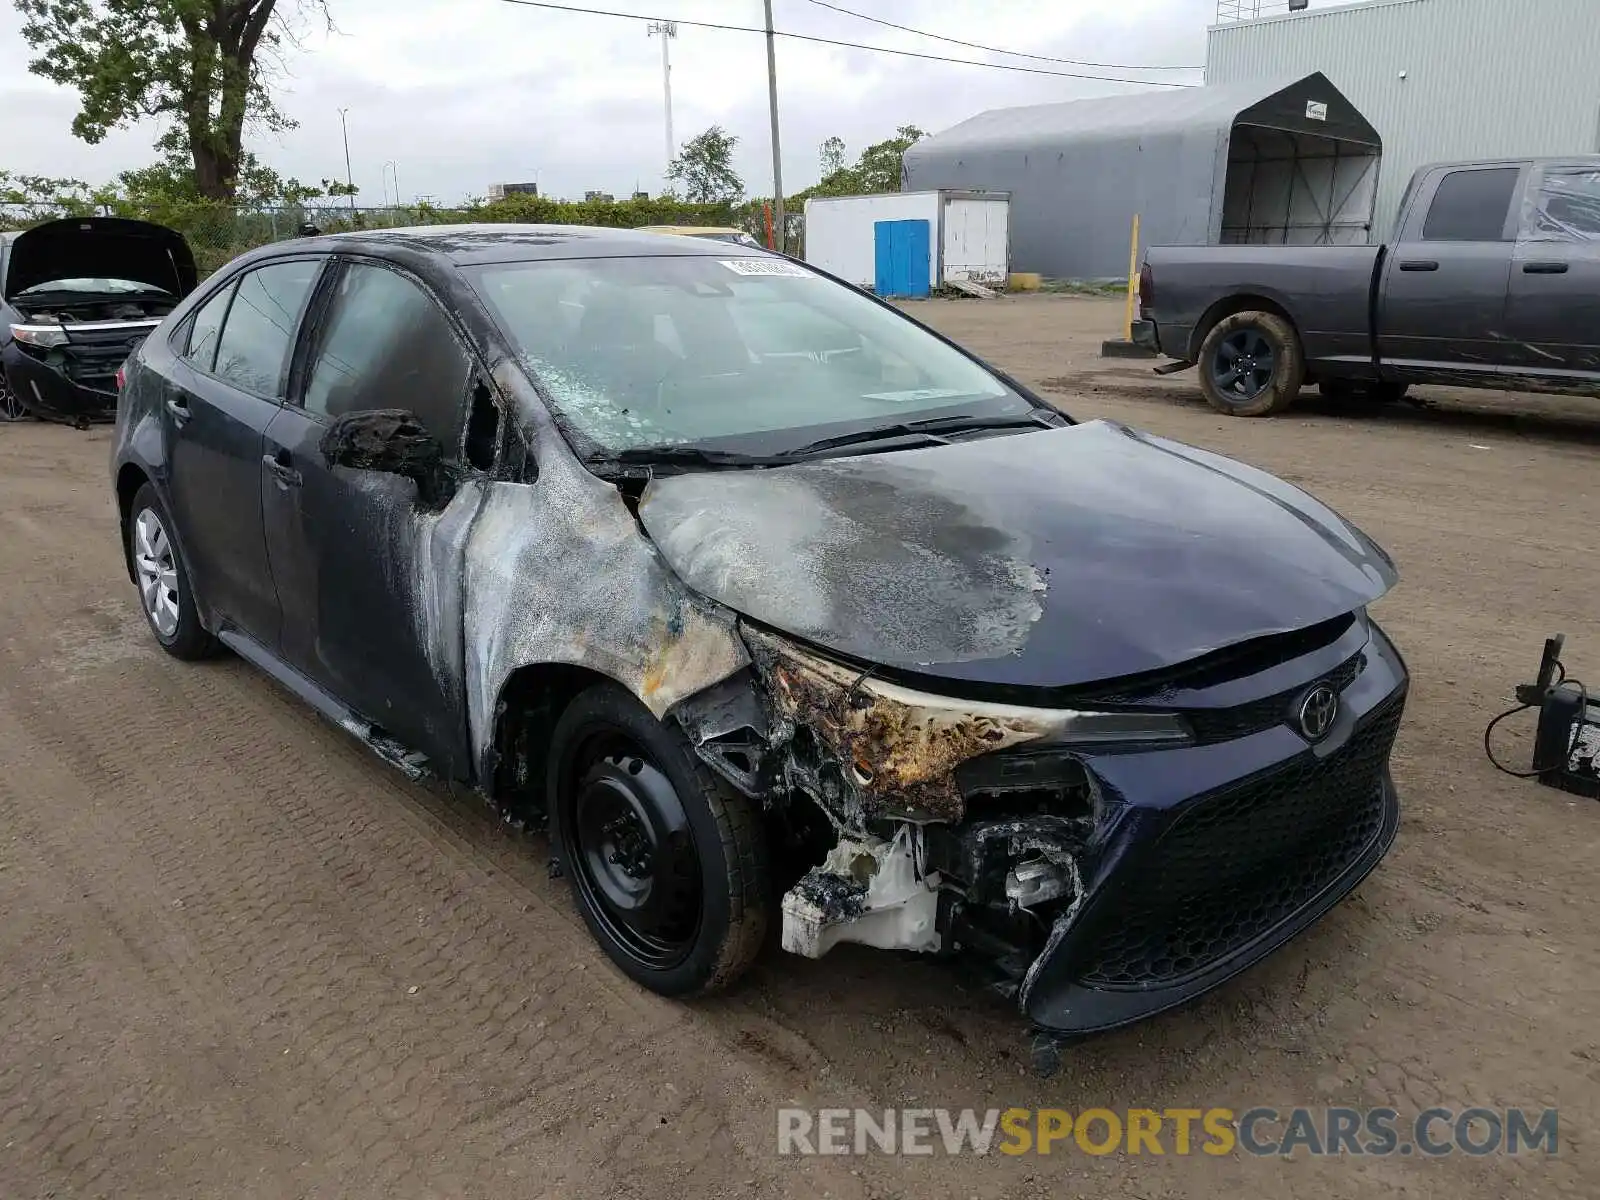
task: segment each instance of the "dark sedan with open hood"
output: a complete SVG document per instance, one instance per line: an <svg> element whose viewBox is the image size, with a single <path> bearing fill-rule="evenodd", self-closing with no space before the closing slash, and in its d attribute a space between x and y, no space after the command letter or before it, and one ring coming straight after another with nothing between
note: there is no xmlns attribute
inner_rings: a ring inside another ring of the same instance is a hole
<svg viewBox="0 0 1600 1200"><path fill-rule="evenodd" d="M26 413L74 422L110 418L116 405L115 372L136 346L196 284L196 266L183 235L154 223L117 218L88 217L53 220L23 232L0 234L0 409L12 417Z"/></svg>
<svg viewBox="0 0 1600 1200"><path fill-rule="evenodd" d="M1005 376L881 302L799 264L755 249L605 230L500 225L307 237L239 259L180 307L134 358L120 408L114 470L128 564L156 639L179 658L229 645L406 772L468 782L514 819L544 824L589 929L623 972L662 994L687 995L726 985L751 962L773 920L786 950L815 958L841 942L973 959L1039 1027L1072 1034L1111 1028L1190 999L1260 959L1326 912L1374 867L1393 841L1399 812L1388 765L1408 686L1401 658L1366 610L1395 583L1394 564L1364 533L1300 490L1241 463L1110 422L1075 423Z"/></svg>

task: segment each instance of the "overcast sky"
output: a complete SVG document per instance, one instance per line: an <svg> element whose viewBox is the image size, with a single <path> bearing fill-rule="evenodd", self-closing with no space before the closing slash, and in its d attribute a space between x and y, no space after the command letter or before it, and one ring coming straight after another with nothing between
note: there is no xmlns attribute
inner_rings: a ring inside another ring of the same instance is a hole
<svg viewBox="0 0 1600 1200"><path fill-rule="evenodd" d="M485 193L491 182L537 178L543 192L555 195L661 189L665 154L660 44L640 22L515 6L500 0L331 0L338 32L312 31L290 56L279 99L300 128L247 140L267 165L307 182L345 174L338 108L347 107L354 180L364 205L383 202L386 161L395 160L402 197L431 196L440 204ZM936 132L984 109L1146 89L1114 84L945 64L779 38L777 60L785 190L792 192L817 180L819 142L832 134L844 138L850 155L908 123ZM1120 64L1200 64L1216 0L836 0L842 6L945 35L1036 54ZM671 46L674 128L679 144L716 122L738 137L736 165L752 194L771 194L765 47L762 36L684 26ZM115 132L97 147L81 143L69 132L77 95L26 74L28 52L14 8L0 0L0 111L8 112L0 168L22 173L77 177L96 183L153 160L151 125ZM958 57L994 57L869 24L801 0L774 0L775 24L781 30ZM564 0L649 15L761 26L761 0ZM1199 82L1200 73L1102 71L1009 59L1045 69Z"/></svg>

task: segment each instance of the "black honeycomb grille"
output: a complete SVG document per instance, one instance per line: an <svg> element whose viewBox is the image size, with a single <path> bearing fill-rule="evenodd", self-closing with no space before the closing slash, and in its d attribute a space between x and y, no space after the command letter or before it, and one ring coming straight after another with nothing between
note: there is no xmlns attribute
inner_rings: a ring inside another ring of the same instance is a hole
<svg viewBox="0 0 1600 1200"><path fill-rule="evenodd" d="M1403 696L1376 713L1340 752L1321 762L1308 753L1269 775L1193 804L1161 836L1145 864L1123 884L1129 902L1112 913L1102 934L1086 952L1079 979L1095 987L1136 988L1170 985L1205 969L1296 914L1372 846L1383 824L1382 772L1397 733L1403 706Z"/></svg>

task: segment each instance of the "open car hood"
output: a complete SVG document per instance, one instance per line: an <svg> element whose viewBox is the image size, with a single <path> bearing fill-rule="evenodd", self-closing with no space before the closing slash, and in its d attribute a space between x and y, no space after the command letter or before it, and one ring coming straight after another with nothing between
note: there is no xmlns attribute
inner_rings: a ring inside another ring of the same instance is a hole
<svg viewBox="0 0 1600 1200"><path fill-rule="evenodd" d="M1102 420L1068 428L967 441L928 449L814 461L773 469L682 474L653 480L643 495L639 515L666 561L692 588L754 620L860 661L956 682L1013 686L1072 686L1166 668L1253 638L1298 630L1358 609L1387 592L1397 577L1388 555L1331 509L1273 476L1224 457Z"/></svg>
<svg viewBox="0 0 1600 1200"><path fill-rule="evenodd" d="M157 224L124 218L90 217L53 220L19 234L9 247L3 284L3 297L8 301L26 290L60 280L75 278L110 278L127 280L160 288L180 298L192 291L197 282L196 266L188 244L179 232Z"/></svg>

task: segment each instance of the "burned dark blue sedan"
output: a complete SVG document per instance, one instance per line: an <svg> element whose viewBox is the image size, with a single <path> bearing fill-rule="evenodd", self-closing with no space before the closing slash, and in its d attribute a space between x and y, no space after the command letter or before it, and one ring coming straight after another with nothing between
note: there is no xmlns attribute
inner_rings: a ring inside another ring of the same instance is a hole
<svg viewBox="0 0 1600 1200"><path fill-rule="evenodd" d="M589 929L621 970L661 994L692 995L731 983L778 924L785 950L818 957L840 942L977 957L1038 1027L1078 1034L1125 1024L1196 996L1271 952L1349 893L1390 847L1398 815L1388 764L1407 689L1402 659L1365 610L1395 582L1393 563L1363 533L1294 486L1219 456L1108 422L1075 423L996 370L869 295L760 249L617 231L493 225L314 237L252 253L223 269L174 312L128 364L112 465L128 567L155 638L180 659L231 647L406 772L470 784L513 819L543 825Z"/></svg>

